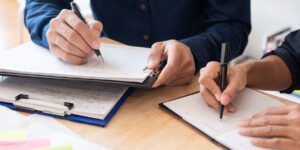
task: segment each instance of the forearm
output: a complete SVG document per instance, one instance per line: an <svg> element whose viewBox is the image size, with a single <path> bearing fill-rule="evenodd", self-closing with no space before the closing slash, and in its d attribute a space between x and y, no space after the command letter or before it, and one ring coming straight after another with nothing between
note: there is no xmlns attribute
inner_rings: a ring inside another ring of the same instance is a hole
<svg viewBox="0 0 300 150"><path fill-rule="evenodd" d="M212 61L219 61L221 53L221 42L228 42L230 45L230 52L229 56L231 60L232 59L242 54L248 40L248 36L251 30L250 25L242 23L234 22L229 23L219 23L210 27L204 32L191 37L180 40L188 46L189 46L195 58L196 68L200 68L205 66L207 62Z"/></svg>
<svg viewBox="0 0 300 150"><path fill-rule="evenodd" d="M33 41L37 44L42 46L48 48L48 43L46 37L46 33L49 27L49 22L50 20L58 15L62 9L68 9L70 8L69 3L72 1L70 0L28 0L26 1L25 14L25 24L30 34L32 41Z"/></svg>
<svg viewBox="0 0 300 150"><path fill-rule="evenodd" d="M265 90L276 90L280 91L285 90L290 87L292 83L292 79L291 74L288 67L284 61L279 57L274 55L271 55L266 57L261 60L255 61L245 64L240 65L242 69L243 68L244 68L247 74L247 87L260 89Z"/></svg>

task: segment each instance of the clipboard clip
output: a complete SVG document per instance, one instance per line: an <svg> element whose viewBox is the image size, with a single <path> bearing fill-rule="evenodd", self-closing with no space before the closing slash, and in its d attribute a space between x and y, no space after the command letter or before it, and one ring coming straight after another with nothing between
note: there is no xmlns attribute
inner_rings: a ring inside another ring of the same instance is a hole
<svg viewBox="0 0 300 150"><path fill-rule="evenodd" d="M13 104L14 106L18 108L27 110L32 111L38 111L43 112L48 114L52 114L62 116L68 115L70 114L69 111L73 109L75 105L73 104L75 103L67 102L62 103L64 104L59 104L47 101L39 100L30 98L30 96L26 94L20 94L15 97L15 101Z"/></svg>
<svg viewBox="0 0 300 150"><path fill-rule="evenodd" d="M161 61L158 67L154 70L149 69L147 65L143 70L143 72L150 72L150 75L148 76L154 77L158 77L160 73L166 65L167 64L167 60L163 60L165 61Z"/></svg>

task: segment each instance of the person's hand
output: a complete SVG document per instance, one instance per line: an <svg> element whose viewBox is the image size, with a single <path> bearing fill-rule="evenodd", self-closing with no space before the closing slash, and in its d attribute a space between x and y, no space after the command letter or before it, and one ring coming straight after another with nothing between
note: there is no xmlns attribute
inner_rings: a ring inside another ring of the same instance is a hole
<svg viewBox="0 0 300 150"><path fill-rule="evenodd" d="M82 64L86 62L89 57L93 54L92 48L97 50L100 46L100 34L102 31L102 23L97 21L91 21L88 26L82 21L70 10L65 10L61 11L59 15L51 20L49 29L46 35L49 45L50 51L56 56L66 62L72 64Z"/></svg>
<svg viewBox="0 0 300 150"><path fill-rule="evenodd" d="M228 68L227 77L227 85L226 89L225 89L222 94L220 87L219 88L218 84L220 73L220 63L216 62L209 62L206 66L200 70L200 75L199 79L200 87L200 94L205 101L209 106L215 108L216 110L219 106L219 102L221 102L225 107L224 111L226 112L224 113L230 112L232 113L236 111L236 108L232 105L232 101L241 90L245 88L247 81L247 74L242 65L240 66L230 67Z"/></svg>
<svg viewBox="0 0 300 150"><path fill-rule="evenodd" d="M254 115L251 119L244 121L240 123L240 127L241 127L239 131L241 135L253 137L251 143L257 146L265 148L277 149L290 150L298 150L300 147L300 105L292 105L290 106L285 106L270 108L263 112Z"/></svg>
<svg viewBox="0 0 300 150"><path fill-rule="evenodd" d="M148 69L154 70L155 69L159 66L161 61L167 60L167 64L161 72L157 80L153 85L153 89L154 88L161 86L161 85L174 86L187 84L191 82L194 76L195 70L195 64L193 56L191 51L189 47L186 45L178 41L174 40L169 40L162 42L158 42L152 45L152 51L149 57Z"/></svg>

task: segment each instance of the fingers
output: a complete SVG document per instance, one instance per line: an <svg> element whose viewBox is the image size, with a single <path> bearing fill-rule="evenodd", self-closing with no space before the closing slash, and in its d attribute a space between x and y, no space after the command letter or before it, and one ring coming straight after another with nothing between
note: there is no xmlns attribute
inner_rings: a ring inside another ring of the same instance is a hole
<svg viewBox="0 0 300 150"><path fill-rule="evenodd" d="M175 75L176 70L175 66L176 68L176 64L172 63L169 63L170 60L169 59L171 57L168 57L168 63L167 64L160 74L158 78L154 84L153 83L153 88L155 88L165 83L169 80L174 79L172 78L177 78L173 75Z"/></svg>
<svg viewBox="0 0 300 150"><path fill-rule="evenodd" d="M240 85L239 83L235 81L231 82L229 81L227 86L223 93L222 94L220 100L223 105L227 105L233 101L233 100L236 96L240 90L241 88L240 89Z"/></svg>
<svg viewBox="0 0 300 150"><path fill-rule="evenodd" d="M215 81L218 77L220 70L220 64L216 62L209 62L206 67L200 70L199 84L200 83L202 85L212 93L218 101L220 100L221 96L221 91L219 87Z"/></svg>
<svg viewBox="0 0 300 150"><path fill-rule="evenodd" d="M292 138L292 134L291 133L293 132L291 128L292 127L280 126L270 125L272 126L253 127L247 128L241 128L239 131L240 134L245 136L258 137L287 137Z"/></svg>
<svg viewBox="0 0 300 150"><path fill-rule="evenodd" d="M102 23L98 21L92 20L93 21L89 21L89 27L92 32L92 33L95 38L99 38L100 41L100 36L103 29L103 25Z"/></svg>
<svg viewBox="0 0 300 150"><path fill-rule="evenodd" d="M265 116L259 117L250 119L245 121L240 122L240 126L243 127L255 127L271 125L288 125L289 121L286 115L278 115L274 116L267 115Z"/></svg>
<svg viewBox="0 0 300 150"><path fill-rule="evenodd" d="M255 114L252 118L256 118L267 115L284 115L288 114L291 106L281 106L277 107L272 107L267 109L267 110L260 113Z"/></svg>
<svg viewBox="0 0 300 150"><path fill-rule="evenodd" d="M251 140L251 143L259 147L274 149L289 150L295 150L299 148L300 144L295 142L296 141L286 138L255 138Z"/></svg>
<svg viewBox="0 0 300 150"><path fill-rule="evenodd" d="M205 86L200 85L200 94L204 100L205 100L208 105L209 106L215 109L217 109L219 107L219 103L215 97L209 90L204 87Z"/></svg>
<svg viewBox="0 0 300 150"><path fill-rule="evenodd" d="M190 48L184 44L178 41L174 40L170 40L160 43L163 45L158 44L154 45L154 49L155 49L152 53L150 59L153 63L149 65L153 67L155 67L160 61L165 59L166 57L167 59L167 63L163 70L161 72L156 82L154 83L153 88L155 88L161 85L172 85L180 83L185 84L191 81L193 78L195 70L195 63ZM177 79L178 83L174 83ZM184 77L185 79L180 79Z"/></svg>
<svg viewBox="0 0 300 150"><path fill-rule="evenodd" d="M56 35L52 35L50 36L49 34L49 38L50 44L53 44L59 47L67 53L69 53L76 56L81 57L87 57L88 54L82 51L77 47L71 43L69 42L64 38L60 35L57 35L59 34L52 32L54 33L48 33L51 34L58 34Z"/></svg>
<svg viewBox="0 0 300 150"><path fill-rule="evenodd" d="M151 48L152 50L148 58L148 68L152 70L156 69L159 65L160 63L164 58L163 59L164 46L162 42L158 42L154 44L153 44Z"/></svg>
<svg viewBox="0 0 300 150"><path fill-rule="evenodd" d="M95 49L98 49L100 46L100 40L99 38L95 38L87 25L75 15L72 11L68 10L63 10L61 13L61 17L65 19L63 20L74 30L82 37L89 46Z"/></svg>
<svg viewBox="0 0 300 150"><path fill-rule="evenodd" d="M55 55L57 56L64 61L69 63L78 65L81 64L86 63L87 59L85 58L79 57L72 54L66 52L62 49L59 47L55 45L50 45L51 52Z"/></svg>

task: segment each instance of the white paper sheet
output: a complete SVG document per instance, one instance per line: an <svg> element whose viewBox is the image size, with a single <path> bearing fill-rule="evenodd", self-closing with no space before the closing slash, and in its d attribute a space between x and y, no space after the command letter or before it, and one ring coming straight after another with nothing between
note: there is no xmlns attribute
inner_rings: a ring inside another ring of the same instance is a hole
<svg viewBox="0 0 300 150"><path fill-rule="evenodd" d="M128 46L124 46L105 44L101 44L101 52L104 59L106 63L102 63L96 56L94 56L88 60L88 63L81 65L73 65L65 63L57 58L51 54L49 50L43 48L32 43L28 43L12 49L0 53L0 71L15 73L24 73L38 75L54 76L75 78L94 79L121 81L136 82L141 83L148 77L149 73L143 71L144 67L147 66L148 55L150 54L150 48L145 48Z"/></svg>

